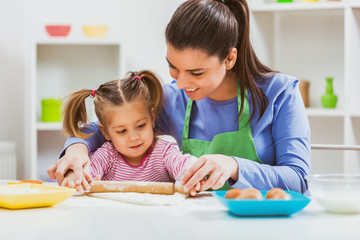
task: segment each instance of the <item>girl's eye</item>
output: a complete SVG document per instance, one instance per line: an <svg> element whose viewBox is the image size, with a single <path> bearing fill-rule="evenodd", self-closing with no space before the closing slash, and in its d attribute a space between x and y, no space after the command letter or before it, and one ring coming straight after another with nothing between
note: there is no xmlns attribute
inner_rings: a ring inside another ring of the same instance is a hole
<svg viewBox="0 0 360 240"><path fill-rule="evenodd" d="M192 72L192 75L195 76L200 76L204 73L200 72L202 73L196 73Z"/></svg>
<svg viewBox="0 0 360 240"><path fill-rule="evenodd" d="M137 128L142 128L147 124L143 123L145 124L138 125Z"/></svg>
<svg viewBox="0 0 360 240"><path fill-rule="evenodd" d="M118 134L124 134L126 131L126 129L124 129L120 131L117 131Z"/></svg>

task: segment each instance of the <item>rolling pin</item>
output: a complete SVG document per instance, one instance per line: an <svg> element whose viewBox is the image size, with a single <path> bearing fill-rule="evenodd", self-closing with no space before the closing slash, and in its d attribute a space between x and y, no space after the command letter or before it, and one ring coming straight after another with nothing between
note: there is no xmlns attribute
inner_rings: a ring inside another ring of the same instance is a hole
<svg viewBox="0 0 360 240"><path fill-rule="evenodd" d="M105 192L130 192L145 193L160 194L164 194L171 195L177 192L184 194L188 194L183 190L183 186L179 184L175 184L171 182L148 182L126 181L92 181L90 184L91 187L90 192L94 193Z"/></svg>

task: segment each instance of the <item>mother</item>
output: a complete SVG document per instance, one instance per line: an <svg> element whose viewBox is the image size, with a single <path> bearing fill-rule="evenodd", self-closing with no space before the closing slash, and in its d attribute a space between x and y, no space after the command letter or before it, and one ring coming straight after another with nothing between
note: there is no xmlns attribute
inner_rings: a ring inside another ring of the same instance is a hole
<svg viewBox="0 0 360 240"><path fill-rule="evenodd" d="M276 187L303 192L307 192L307 184L304 178L310 171L310 130L305 110L298 87L298 79L278 73L263 65L258 59L250 43L249 31L249 9L245 0L189 0L182 4L174 14L166 29L167 57L171 76L176 80L164 86L165 102L159 118L156 123L156 127L160 132L174 137L184 153L190 153L201 158L186 172L182 180L187 190L193 189L197 182L202 182L200 191L210 188L217 189L223 186L225 182L236 188L252 187L265 190ZM76 184L88 189L88 184L82 177L82 167L89 162L88 152L94 152L105 140L95 122L90 130L97 132L85 141L73 138L68 139L62 156L48 171L49 176L61 184L67 169L73 169L78 177ZM210 175L206 181L205 175Z"/></svg>

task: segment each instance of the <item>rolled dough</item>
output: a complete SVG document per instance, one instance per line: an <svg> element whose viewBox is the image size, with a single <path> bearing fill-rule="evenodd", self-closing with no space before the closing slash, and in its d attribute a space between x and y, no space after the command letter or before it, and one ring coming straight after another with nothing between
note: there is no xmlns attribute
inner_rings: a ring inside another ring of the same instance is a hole
<svg viewBox="0 0 360 240"><path fill-rule="evenodd" d="M174 193L173 195L157 194L144 193L126 192L109 192L105 193L87 193L88 196L106 199L118 201L127 203L140 205L159 206L174 205L179 204L185 200L186 195L179 193Z"/></svg>

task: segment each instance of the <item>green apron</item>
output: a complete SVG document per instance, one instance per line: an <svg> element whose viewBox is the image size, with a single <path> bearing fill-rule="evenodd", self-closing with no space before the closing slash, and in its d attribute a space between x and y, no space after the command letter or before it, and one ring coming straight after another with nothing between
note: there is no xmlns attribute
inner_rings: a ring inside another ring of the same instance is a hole
<svg viewBox="0 0 360 240"><path fill-rule="evenodd" d="M197 157L207 154L220 154L228 156L233 156L243 158L262 163L257 155L252 135L250 123L250 113L249 104L247 96L247 90L244 100L244 108L239 120L239 131L221 133L215 136L212 141L206 141L194 139L189 139L189 131L190 117L193 100L189 99L187 105L184 123L181 151L184 153L188 153ZM237 87L238 111L240 111L241 101L239 84ZM227 190L231 188L226 181L224 185L220 190Z"/></svg>

